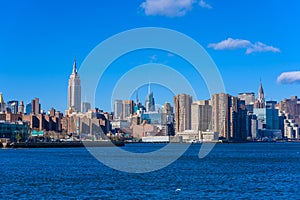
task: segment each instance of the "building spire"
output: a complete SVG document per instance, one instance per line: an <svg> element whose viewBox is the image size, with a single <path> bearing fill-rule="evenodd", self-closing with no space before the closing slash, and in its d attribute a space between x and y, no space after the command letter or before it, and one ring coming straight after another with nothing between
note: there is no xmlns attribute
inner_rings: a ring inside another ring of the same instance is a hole
<svg viewBox="0 0 300 200"><path fill-rule="evenodd" d="M261 79L260 81L260 85L258 93L258 98L260 99L264 99L264 93Z"/></svg>
<svg viewBox="0 0 300 200"><path fill-rule="evenodd" d="M149 95L151 91L150 87L150 83L151 84L149 80L148 87L148 93Z"/></svg>
<svg viewBox="0 0 300 200"><path fill-rule="evenodd" d="M74 56L74 60L73 69L73 74L77 74L77 70L76 61L76 56Z"/></svg>
<svg viewBox="0 0 300 200"><path fill-rule="evenodd" d="M265 108L265 100L263 88L261 78L260 80L260 84L258 92L258 97L254 105L254 108Z"/></svg>
<svg viewBox="0 0 300 200"><path fill-rule="evenodd" d="M136 90L136 104L138 105L139 104L138 93L138 87Z"/></svg>

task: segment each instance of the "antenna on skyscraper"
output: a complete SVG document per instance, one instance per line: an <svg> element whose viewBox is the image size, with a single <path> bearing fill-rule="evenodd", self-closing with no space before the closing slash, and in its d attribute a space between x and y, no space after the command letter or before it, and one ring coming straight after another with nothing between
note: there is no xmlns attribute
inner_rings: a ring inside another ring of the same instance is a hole
<svg viewBox="0 0 300 200"><path fill-rule="evenodd" d="M151 84L149 79L148 89L148 93L149 95L151 91L150 88L150 84Z"/></svg>
<svg viewBox="0 0 300 200"><path fill-rule="evenodd" d="M76 59L76 55L74 55L74 59L73 68L73 73L77 73Z"/></svg>
<svg viewBox="0 0 300 200"><path fill-rule="evenodd" d="M138 95L138 87L136 90L136 104L140 103L139 102Z"/></svg>

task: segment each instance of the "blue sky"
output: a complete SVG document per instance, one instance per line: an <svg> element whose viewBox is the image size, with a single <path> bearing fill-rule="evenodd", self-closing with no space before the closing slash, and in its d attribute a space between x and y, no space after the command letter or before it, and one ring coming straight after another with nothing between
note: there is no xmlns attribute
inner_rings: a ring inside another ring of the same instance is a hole
<svg viewBox="0 0 300 200"><path fill-rule="evenodd" d="M208 52L218 67L223 78L226 90L229 94L236 95L240 92L257 92L261 78L267 99L271 99L279 101L292 95L299 95L300 65L299 47L300 43L300 15L299 10L300 2L295 0L288 1L278 0L245 0L241 1L231 0L185 0L179 1L175 0L105 1L37 1L30 0L26 1L0 1L0 8L0 90L3 94L5 102L12 99L23 100L27 103L35 97L40 97L43 109L47 110L53 106L58 110L64 111L67 107L67 89L68 79L72 69L73 59L75 54L79 67L91 50L102 41L120 32L139 27L162 27L176 30L189 36L201 44ZM160 52L149 50L119 59L114 64L107 72L105 85L100 85L96 97L96 105L105 110L110 110L109 94L112 87L109 81L117 78L116 74L121 73L120 67L127 69L134 64L141 64L150 62L167 63L180 70L185 71L186 75L192 72L184 62ZM158 99L157 103L162 104L166 101L173 101L171 92L158 86L153 86L154 96ZM210 98L205 88L198 91L198 98ZM143 102L147 86L143 86L140 90L140 98Z"/></svg>

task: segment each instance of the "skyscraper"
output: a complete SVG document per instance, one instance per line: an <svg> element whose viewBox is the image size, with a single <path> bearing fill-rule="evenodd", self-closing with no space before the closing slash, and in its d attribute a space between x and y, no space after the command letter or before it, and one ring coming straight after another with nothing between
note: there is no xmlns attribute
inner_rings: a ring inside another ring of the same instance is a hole
<svg viewBox="0 0 300 200"><path fill-rule="evenodd" d="M41 106L39 102L39 98L36 98L32 100L31 107L32 105L31 109L33 109L30 111L34 114L40 114L41 112Z"/></svg>
<svg viewBox="0 0 300 200"><path fill-rule="evenodd" d="M24 102L22 101L20 101L20 104L18 108L18 113L19 113L23 114L24 112Z"/></svg>
<svg viewBox="0 0 300 200"><path fill-rule="evenodd" d="M6 105L3 98L2 93L0 93L0 113L3 112L5 112L6 108Z"/></svg>
<svg viewBox="0 0 300 200"><path fill-rule="evenodd" d="M249 92L245 93L240 93L239 92L238 97L240 100L244 100L248 111L253 112L253 109L255 101L255 96L254 92Z"/></svg>
<svg viewBox="0 0 300 200"><path fill-rule="evenodd" d="M213 131L219 132L219 136L227 139L228 140L236 140L240 141L242 140L246 140L247 134L246 125L246 121L247 111L245 105L245 101L242 101L235 97L228 94L221 93L219 94L214 94L212 97L212 109L213 127Z"/></svg>
<svg viewBox="0 0 300 200"><path fill-rule="evenodd" d="M256 101L255 100L254 108L265 108L265 102L264 93L262 85L262 82L260 82L260 86L258 92L258 97Z"/></svg>
<svg viewBox="0 0 300 200"><path fill-rule="evenodd" d="M192 97L186 94L179 94L174 97L175 116L175 128L176 132L182 132L186 130L190 130L191 128L191 111Z"/></svg>
<svg viewBox="0 0 300 200"><path fill-rule="evenodd" d="M18 112L18 101L14 100L10 101L8 101L7 104L7 109L9 109L12 114L17 114Z"/></svg>
<svg viewBox="0 0 300 200"><path fill-rule="evenodd" d="M123 102L122 117L123 119L127 119L126 118L131 116L132 113L133 115L134 103L132 100L124 100Z"/></svg>
<svg viewBox="0 0 300 200"><path fill-rule="evenodd" d="M69 80L68 87L68 109L72 108L76 111L80 112L81 110L81 87L80 78L78 72L77 73L76 59L74 59L73 70Z"/></svg>
<svg viewBox="0 0 300 200"><path fill-rule="evenodd" d="M122 119L123 105L123 104L122 100L115 100L114 103L114 119Z"/></svg>
<svg viewBox="0 0 300 200"><path fill-rule="evenodd" d="M153 95L153 92L151 92L150 87L150 83L149 81L148 90L148 94L146 98L145 103L146 110L147 112L151 112L155 111L155 103Z"/></svg>
<svg viewBox="0 0 300 200"><path fill-rule="evenodd" d="M266 106L267 107L261 108L255 108L254 110L254 114L256 114L258 119L261 123L261 127L258 128L261 129L279 129L279 112L277 108L274 106L278 103L275 101L267 101Z"/></svg>
<svg viewBox="0 0 300 200"><path fill-rule="evenodd" d="M191 106L191 114L192 112L191 119L191 126L192 130L194 130L199 131L197 130L204 131L211 130L212 128L212 108L210 104L209 105L209 100L202 100L204 101L199 101L193 102L193 104Z"/></svg>
<svg viewBox="0 0 300 200"><path fill-rule="evenodd" d="M91 104L88 102L82 102L81 108L81 112L84 113L88 112L89 109L91 109Z"/></svg>
<svg viewBox="0 0 300 200"><path fill-rule="evenodd" d="M32 111L32 103L30 103L26 104L26 106L25 111L26 115L30 115Z"/></svg>

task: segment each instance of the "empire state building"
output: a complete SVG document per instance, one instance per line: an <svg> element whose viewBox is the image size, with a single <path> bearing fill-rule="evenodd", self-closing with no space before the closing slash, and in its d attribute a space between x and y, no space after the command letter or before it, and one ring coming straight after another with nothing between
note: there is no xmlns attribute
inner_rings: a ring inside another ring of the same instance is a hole
<svg viewBox="0 0 300 200"><path fill-rule="evenodd" d="M81 110L81 86L79 74L78 75L76 64L76 59L74 59L73 70L68 83L68 108L80 112Z"/></svg>

